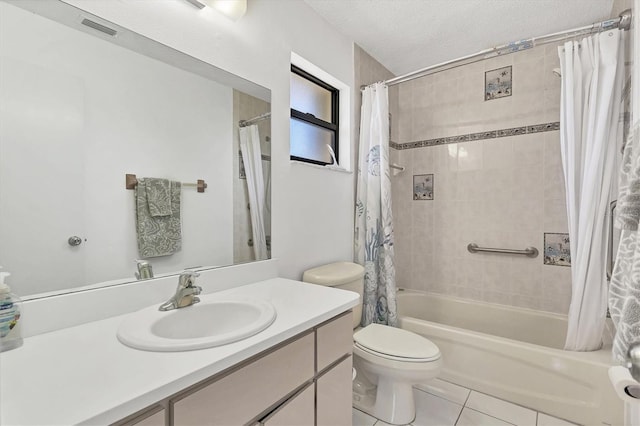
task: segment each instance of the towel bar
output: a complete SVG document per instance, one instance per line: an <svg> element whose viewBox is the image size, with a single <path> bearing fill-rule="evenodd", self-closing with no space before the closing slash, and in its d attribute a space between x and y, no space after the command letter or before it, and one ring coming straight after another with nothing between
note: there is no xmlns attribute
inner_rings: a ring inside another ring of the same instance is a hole
<svg viewBox="0 0 640 426"><path fill-rule="evenodd" d="M134 189L138 183L137 178L135 174L125 174L125 188L128 190ZM201 193L205 192L207 185L204 180L197 180L197 183L182 183L183 186L193 187L197 187L197 192Z"/></svg>
<svg viewBox="0 0 640 426"><path fill-rule="evenodd" d="M468 251L471 253L483 252L498 253L521 255L534 258L538 256L539 252L535 247L528 247L523 250L508 249L494 248L480 247L475 243L470 243L467 247Z"/></svg>

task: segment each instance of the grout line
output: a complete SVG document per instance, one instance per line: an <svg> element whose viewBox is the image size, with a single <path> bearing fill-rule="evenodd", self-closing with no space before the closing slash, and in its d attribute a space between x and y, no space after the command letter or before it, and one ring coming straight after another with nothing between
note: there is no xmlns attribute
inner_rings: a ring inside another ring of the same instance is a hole
<svg viewBox="0 0 640 426"><path fill-rule="evenodd" d="M458 421L459 421L462 414L470 397L472 390L467 388L464 388L468 390L468 393L466 398L458 415L454 424L455 425L457 425Z"/></svg>
<svg viewBox="0 0 640 426"><path fill-rule="evenodd" d="M454 423L454 426L456 426L458 422L459 421L463 411L465 407L463 405Z"/></svg>
<svg viewBox="0 0 640 426"><path fill-rule="evenodd" d="M535 421L536 426L538 426L539 418L539 413L540 412L536 411L536 423Z"/></svg>
<svg viewBox="0 0 640 426"><path fill-rule="evenodd" d="M487 416L501 421L510 425L516 426L518 426L514 424L505 420L494 416L483 412L472 408L470 407L465 407L468 409L479 413Z"/></svg>
<svg viewBox="0 0 640 426"><path fill-rule="evenodd" d="M470 389L466 389L469 391L463 405L463 407L466 407L466 405L469 399L470 399L471 393L474 391Z"/></svg>
<svg viewBox="0 0 640 426"><path fill-rule="evenodd" d="M538 413L536 409L522 405L518 403L501 398L482 392L478 391L474 391L476 392L483 395L487 396L491 398L496 399L501 401L521 408Z"/></svg>
<svg viewBox="0 0 640 426"><path fill-rule="evenodd" d="M447 398L440 395L437 395L426 390L421 389L416 387L411 388L415 391L418 391L437 398L455 405L464 407L464 402L461 404L458 402ZM470 392L470 390L466 388L463 388L468 390L469 394L467 395L467 399L468 399Z"/></svg>

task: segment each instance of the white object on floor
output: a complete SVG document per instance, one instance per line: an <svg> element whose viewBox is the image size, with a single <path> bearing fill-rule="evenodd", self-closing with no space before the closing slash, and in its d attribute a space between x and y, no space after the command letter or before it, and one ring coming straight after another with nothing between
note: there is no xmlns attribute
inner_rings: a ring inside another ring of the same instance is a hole
<svg viewBox="0 0 640 426"><path fill-rule="evenodd" d="M472 391L465 406L497 418L502 419L518 426L530 426L536 424L536 412L532 410L474 391Z"/></svg>
<svg viewBox="0 0 640 426"><path fill-rule="evenodd" d="M421 384L414 386L418 389L460 405L465 405L470 393L470 390L461 386L436 378L425 384Z"/></svg>
<svg viewBox="0 0 640 426"><path fill-rule="evenodd" d="M354 333L353 363L358 375L354 381L353 403L354 407L385 422L398 425L407 424L413 421L416 413L413 389L413 385L426 382L436 377L441 369L442 361L439 348L427 339L417 334L401 329L378 324L371 324ZM364 268L360 265L348 262L339 262L307 270L303 275L303 281L353 291L362 296L364 288ZM359 305L354 310L354 329L359 326L363 306Z"/></svg>
<svg viewBox="0 0 640 426"><path fill-rule="evenodd" d="M462 412L455 426L511 426L511 424L469 408L465 407Z"/></svg>
<svg viewBox="0 0 640 426"><path fill-rule="evenodd" d="M359 388L366 389L372 389L372 393L358 394L354 395L354 406L386 422L393 424L408 424L414 420L416 411L413 390L413 385L417 383L423 383L437 376L441 370L442 362L438 348L425 338L425 350L416 349L412 344L418 339L423 340L421 336L404 330L376 324L372 324L357 332L354 336L356 343L353 350L355 368L363 377L355 382L365 384ZM360 343L369 344L372 340L381 341L385 340L398 342L393 354L379 352L370 346L364 346ZM361 342L357 336L363 332L368 338ZM378 339L375 334L382 330L382 338ZM388 338L391 334L396 336L392 339ZM407 332L411 338L405 339ZM375 388L375 397L373 392Z"/></svg>
<svg viewBox="0 0 640 426"><path fill-rule="evenodd" d="M575 424L558 418L547 415L543 413L538 413L537 426L576 426Z"/></svg>

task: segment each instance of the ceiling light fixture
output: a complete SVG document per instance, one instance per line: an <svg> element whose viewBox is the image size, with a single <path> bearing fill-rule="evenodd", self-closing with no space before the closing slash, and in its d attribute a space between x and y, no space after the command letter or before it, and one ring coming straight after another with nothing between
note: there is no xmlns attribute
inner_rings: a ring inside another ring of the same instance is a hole
<svg viewBox="0 0 640 426"><path fill-rule="evenodd" d="M241 18L246 13L247 7L247 0L185 0L202 10L207 5L235 21Z"/></svg>

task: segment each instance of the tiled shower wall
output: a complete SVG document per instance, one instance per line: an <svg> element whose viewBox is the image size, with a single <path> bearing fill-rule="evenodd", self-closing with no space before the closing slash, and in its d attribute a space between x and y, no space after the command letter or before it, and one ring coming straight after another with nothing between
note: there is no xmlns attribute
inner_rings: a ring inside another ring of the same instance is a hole
<svg viewBox="0 0 640 426"><path fill-rule="evenodd" d="M570 267L543 265L543 233L567 233L567 222L558 130L535 133L408 149L391 149L392 161L407 168L403 173L393 173L392 184L397 284L402 287L448 294L471 299L561 313L568 312L571 292ZM556 45L547 45L514 54L482 61L411 81L399 85L398 113L392 118L392 140L399 144L559 121L560 79L552 73L553 68L560 67ZM484 72L512 65L513 96L484 101ZM533 245L541 252L537 258L469 253L466 248L472 241L480 246L520 249ZM434 200L412 200L412 176L421 174L434 174Z"/></svg>

